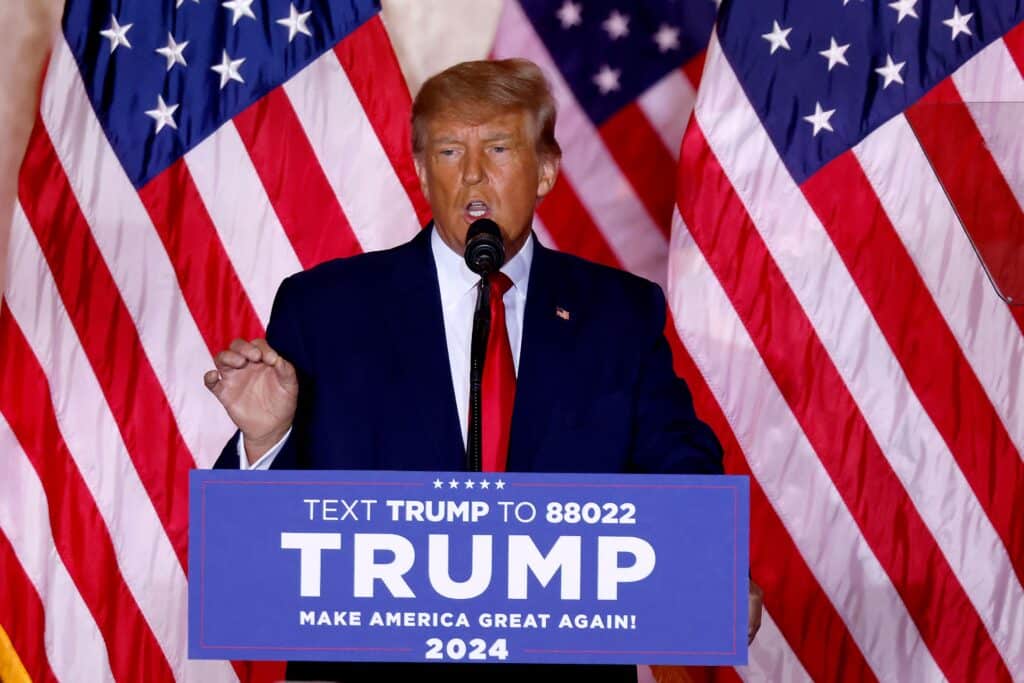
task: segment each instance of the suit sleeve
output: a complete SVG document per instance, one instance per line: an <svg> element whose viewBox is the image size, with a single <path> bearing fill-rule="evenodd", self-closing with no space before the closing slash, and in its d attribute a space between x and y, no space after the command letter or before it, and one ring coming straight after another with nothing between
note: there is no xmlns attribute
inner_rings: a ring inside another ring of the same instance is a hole
<svg viewBox="0 0 1024 683"><path fill-rule="evenodd" d="M269 345L295 366L299 381L299 392L298 403L291 433L271 465L271 469L300 469L302 465L301 453L306 431L304 427L308 422L309 410L315 390L311 369L303 339L301 324L302 298L296 290L294 277L284 280L276 293L266 337ZM242 437L237 429L222 451L215 464L214 469L239 469L238 440Z"/></svg>
<svg viewBox="0 0 1024 683"><path fill-rule="evenodd" d="M713 431L695 415L691 395L684 381L677 377L673 369L671 351L663 332L666 319L666 306L665 297L658 286L650 284L646 314L638 338L642 340L635 387L636 398L633 466L639 472L660 473L719 474L723 472L722 449Z"/></svg>

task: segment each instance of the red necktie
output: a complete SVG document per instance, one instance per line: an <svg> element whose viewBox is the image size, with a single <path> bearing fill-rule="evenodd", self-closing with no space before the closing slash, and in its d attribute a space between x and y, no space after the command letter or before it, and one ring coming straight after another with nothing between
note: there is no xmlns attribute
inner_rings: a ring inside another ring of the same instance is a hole
<svg viewBox="0 0 1024 683"><path fill-rule="evenodd" d="M513 284L504 273L498 272L489 277L489 299L491 320L482 379L482 471L505 471L516 384L515 368L506 323L503 296Z"/></svg>

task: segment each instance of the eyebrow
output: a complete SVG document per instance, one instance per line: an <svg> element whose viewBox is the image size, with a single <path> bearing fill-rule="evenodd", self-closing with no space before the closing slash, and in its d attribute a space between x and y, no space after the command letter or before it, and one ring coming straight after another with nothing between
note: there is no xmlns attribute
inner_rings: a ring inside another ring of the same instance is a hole
<svg viewBox="0 0 1024 683"><path fill-rule="evenodd" d="M491 142L514 139L516 135L512 132L501 131L485 136L481 139L485 142ZM438 145L455 144L462 144L461 139L449 136L443 136L432 140L432 144Z"/></svg>

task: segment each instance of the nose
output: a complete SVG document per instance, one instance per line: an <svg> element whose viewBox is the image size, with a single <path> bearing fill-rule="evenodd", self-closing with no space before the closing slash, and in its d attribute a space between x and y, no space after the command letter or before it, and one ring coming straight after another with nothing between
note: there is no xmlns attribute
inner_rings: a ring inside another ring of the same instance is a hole
<svg viewBox="0 0 1024 683"><path fill-rule="evenodd" d="M468 150L464 157L463 176L464 185L474 185L482 182L485 176L484 161L483 156L480 152L473 150Z"/></svg>

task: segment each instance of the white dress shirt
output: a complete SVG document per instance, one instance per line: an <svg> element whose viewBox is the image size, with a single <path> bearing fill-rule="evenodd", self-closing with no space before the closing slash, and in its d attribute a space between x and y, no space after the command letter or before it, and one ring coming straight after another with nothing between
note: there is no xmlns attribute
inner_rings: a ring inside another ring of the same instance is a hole
<svg viewBox="0 0 1024 683"><path fill-rule="evenodd" d="M449 248L434 229L431 236L431 248L436 266L452 382L464 443L467 435L470 385L470 353L473 317L477 296L475 287L480 278L466 267L463 257ZM529 276L534 250L534 237L530 235L521 250L501 268L502 272L509 277L513 285L505 294L503 299L506 309L506 322L516 373L518 371ZM243 438L238 440L239 469L268 469L290 435L290 431L254 464L250 465L244 451Z"/></svg>

